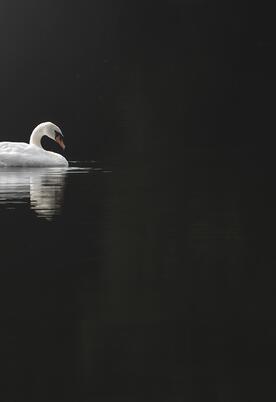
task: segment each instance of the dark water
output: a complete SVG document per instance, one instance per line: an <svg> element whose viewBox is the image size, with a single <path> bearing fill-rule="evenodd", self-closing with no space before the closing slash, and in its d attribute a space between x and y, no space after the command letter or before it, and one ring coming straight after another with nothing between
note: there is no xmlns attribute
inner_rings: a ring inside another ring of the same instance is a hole
<svg viewBox="0 0 276 402"><path fill-rule="evenodd" d="M105 165L98 163L72 163L70 169L1 169L0 174L1 267L0 287L1 307L1 392L3 401L195 401L275 401L273 367L275 359L275 226L273 175L266 175L269 167L249 153L190 150L183 153L181 161L168 163L151 162Z"/></svg>

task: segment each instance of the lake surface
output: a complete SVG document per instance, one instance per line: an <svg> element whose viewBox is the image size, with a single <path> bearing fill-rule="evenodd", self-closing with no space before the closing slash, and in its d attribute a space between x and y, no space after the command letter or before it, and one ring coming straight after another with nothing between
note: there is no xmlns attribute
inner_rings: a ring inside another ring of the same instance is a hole
<svg viewBox="0 0 276 402"><path fill-rule="evenodd" d="M275 392L270 366L275 362L275 216L275 196L273 190L273 175L267 165L256 163L256 155L206 150L192 150L184 152L182 161L158 163L147 160L142 163L114 164L108 167L96 162L83 163L75 162L67 169L0 169L1 268L0 275L1 319L1 400L7 401L131 401L268 401Z"/></svg>

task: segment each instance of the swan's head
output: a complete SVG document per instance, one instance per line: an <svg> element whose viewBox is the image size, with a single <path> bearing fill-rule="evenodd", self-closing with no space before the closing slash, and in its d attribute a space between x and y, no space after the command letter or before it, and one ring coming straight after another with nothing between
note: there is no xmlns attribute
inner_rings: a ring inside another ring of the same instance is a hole
<svg viewBox="0 0 276 402"><path fill-rule="evenodd" d="M50 122L42 123L43 127L44 125L45 134L43 135L47 135L50 138L57 142L62 149L64 150L65 149L64 138L61 129L56 125Z"/></svg>
<svg viewBox="0 0 276 402"><path fill-rule="evenodd" d="M59 145L63 150L65 149L64 138L64 137L61 130L58 126L53 123L49 122L45 122L40 124L34 129L34 130L31 137L31 140L33 136L33 140L31 142L36 144L37 145L34 137L38 135L41 139L43 135L47 136L59 144ZM39 143L40 145L40 139L38 139Z"/></svg>

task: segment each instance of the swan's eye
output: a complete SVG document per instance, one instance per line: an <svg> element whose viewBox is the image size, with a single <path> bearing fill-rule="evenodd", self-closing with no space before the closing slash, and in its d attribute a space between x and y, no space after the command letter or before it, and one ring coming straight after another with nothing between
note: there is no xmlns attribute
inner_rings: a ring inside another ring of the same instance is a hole
<svg viewBox="0 0 276 402"><path fill-rule="evenodd" d="M55 139L57 140L58 139L62 139L63 137L63 135L57 131L55 129Z"/></svg>

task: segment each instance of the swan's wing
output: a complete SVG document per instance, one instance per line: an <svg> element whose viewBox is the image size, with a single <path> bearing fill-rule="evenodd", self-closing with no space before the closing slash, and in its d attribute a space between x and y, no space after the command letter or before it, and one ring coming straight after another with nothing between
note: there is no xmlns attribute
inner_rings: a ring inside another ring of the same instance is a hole
<svg viewBox="0 0 276 402"><path fill-rule="evenodd" d="M0 154L3 152L7 153L20 152L20 153L26 151L30 146L31 145L23 142L0 142Z"/></svg>
<svg viewBox="0 0 276 402"><path fill-rule="evenodd" d="M22 163L22 160L25 160L26 158L25 154L27 149L30 145L26 143L12 142L0 142L0 167L11 166L15 166Z"/></svg>

